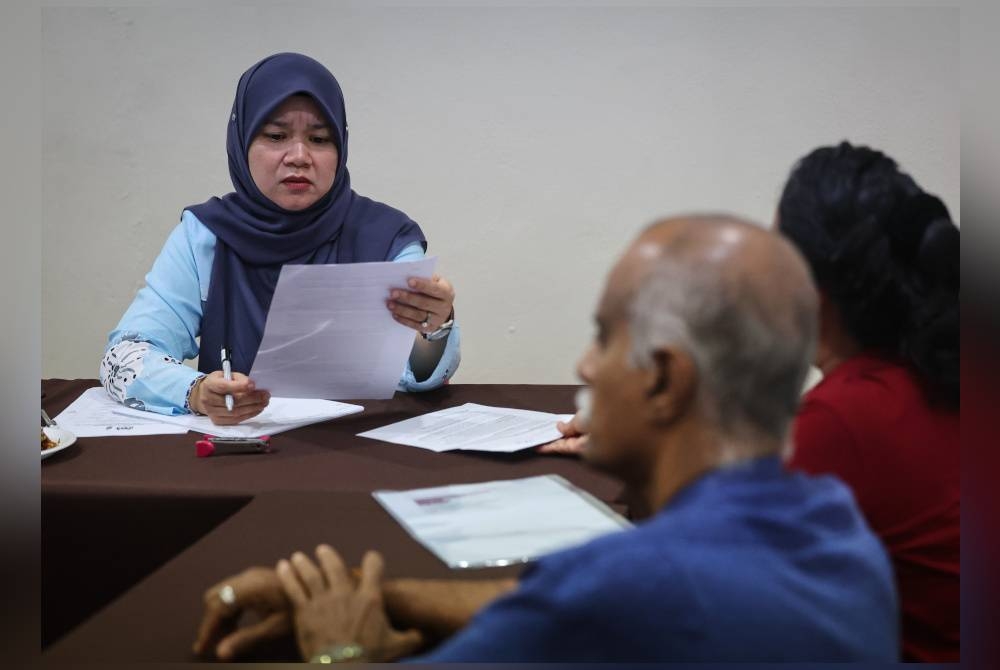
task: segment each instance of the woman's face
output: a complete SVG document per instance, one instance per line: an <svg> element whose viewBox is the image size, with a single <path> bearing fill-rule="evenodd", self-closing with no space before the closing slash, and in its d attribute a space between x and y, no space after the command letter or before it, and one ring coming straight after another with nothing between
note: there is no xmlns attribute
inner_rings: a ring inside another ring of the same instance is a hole
<svg viewBox="0 0 1000 670"><path fill-rule="evenodd" d="M259 190L274 203L287 210L298 211L308 208L328 192L334 183L339 156L331 128L315 102L308 96L296 95L288 98L272 113L253 140L248 150L248 161L251 175Z"/></svg>

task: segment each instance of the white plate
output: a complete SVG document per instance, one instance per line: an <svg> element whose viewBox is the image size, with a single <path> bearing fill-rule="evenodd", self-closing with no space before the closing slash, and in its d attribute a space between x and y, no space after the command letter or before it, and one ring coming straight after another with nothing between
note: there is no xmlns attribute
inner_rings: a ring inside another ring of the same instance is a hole
<svg viewBox="0 0 1000 670"><path fill-rule="evenodd" d="M69 447L74 444L77 438L74 434L67 430L58 426L51 426L42 428L48 438L58 445L41 452L41 459L43 460Z"/></svg>

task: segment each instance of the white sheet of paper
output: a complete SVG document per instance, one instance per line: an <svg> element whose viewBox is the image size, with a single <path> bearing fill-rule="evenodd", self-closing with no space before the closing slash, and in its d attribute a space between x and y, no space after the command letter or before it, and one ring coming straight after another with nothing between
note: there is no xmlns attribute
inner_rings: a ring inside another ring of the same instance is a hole
<svg viewBox="0 0 1000 670"><path fill-rule="evenodd" d="M170 416L162 416L162 420L195 432L223 437L256 437L275 434L303 426L333 419L363 411L363 406L318 399L297 399L272 397L267 407L259 415L245 422L232 426L222 426L214 424L207 416L188 415ZM150 413L119 406L117 412L130 417L146 415Z"/></svg>
<svg viewBox="0 0 1000 670"><path fill-rule="evenodd" d="M605 505L556 474L519 479L401 491L376 491L372 495L414 538L452 568L492 567L527 562L545 554L575 546L602 535L630 527L630 523Z"/></svg>
<svg viewBox="0 0 1000 670"><path fill-rule="evenodd" d="M286 265L282 268L268 313L263 336L250 375L257 387L282 397L341 399L390 399L396 389L413 345L415 331L395 322L386 305L392 288L406 288L409 277L431 277L437 258L426 258L419 261L320 265Z"/></svg>
<svg viewBox="0 0 1000 670"><path fill-rule="evenodd" d="M94 387L86 390L54 419L57 424L79 437L98 437L122 435L139 435L178 434L186 432L185 428L160 420L161 415L143 411L142 416L125 416L116 412L125 407L109 397L105 389L100 387Z"/></svg>
<svg viewBox="0 0 1000 670"><path fill-rule="evenodd" d="M547 443L562 437L555 425L557 421L569 421L571 414L555 414L526 410L494 407L468 403L463 405L419 416L362 433L358 436L440 452L452 450L470 450L500 452L512 452Z"/></svg>

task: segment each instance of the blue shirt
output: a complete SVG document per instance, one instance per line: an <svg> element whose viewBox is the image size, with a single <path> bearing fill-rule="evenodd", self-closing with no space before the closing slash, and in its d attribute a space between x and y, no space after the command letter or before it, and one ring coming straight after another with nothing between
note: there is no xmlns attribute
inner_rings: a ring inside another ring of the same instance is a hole
<svg viewBox="0 0 1000 670"><path fill-rule="evenodd" d="M635 527L544 558L525 572L517 589L480 611L465 628L433 652L414 662L805 661L897 660L899 647L896 597L891 569L883 548L866 525L847 489L834 478L785 473L778 457L765 457L709 473L684 489L658 515Z"/></svg>
<svg viewBox="0 0 1000 670"><path fill-rule="evenodd" d="M168 414L188 413L187 398L190 389L202 373L180 362L198 356L199 346L197 340L209 288L216 241L215 235L190 211L184 210L179 224L172 232L146 278L146 285L139 291L117 326L110 334L100 368L101 382L113 398L132 407ZM457 324L449 333L444 350L435 369L427 379L418 382L408 364L401 374L399 390L422 391L440 387L454 374L460 361L460 334ZM417 261L424 256L422 245L416 243L406 246L393 261Z"/></svg>

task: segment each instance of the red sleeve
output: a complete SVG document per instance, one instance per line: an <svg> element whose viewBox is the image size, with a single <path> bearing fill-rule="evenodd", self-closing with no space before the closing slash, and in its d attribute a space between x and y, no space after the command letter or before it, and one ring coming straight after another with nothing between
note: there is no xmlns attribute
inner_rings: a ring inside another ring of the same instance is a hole
<svg viewBox="0 0 1000 670"><path fill-rule="evenodd" d="M789 468L816 475L833 474L849 485L860 505L864 496L864 468L854 437L844 422L833 409L823 403L807 400L798 413L793 428L793 451L788 463Z"/></svg>

